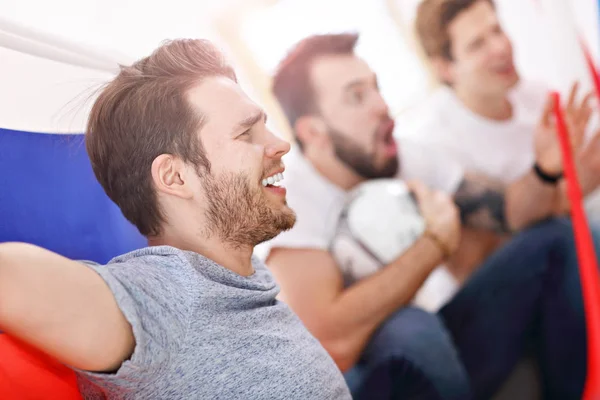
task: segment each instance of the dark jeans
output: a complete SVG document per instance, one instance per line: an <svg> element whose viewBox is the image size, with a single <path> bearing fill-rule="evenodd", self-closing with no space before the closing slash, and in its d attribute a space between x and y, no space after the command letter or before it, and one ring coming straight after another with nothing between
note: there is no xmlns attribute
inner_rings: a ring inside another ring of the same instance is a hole
<svg viewBox="0 0 600 400"><path fill-rule="evenodd" d="M372 338L357 366L347 373L346 377L355 399L490 399L528 349L533 351L540 364L545 398L567 400L581 398L585 378L586 362L585 323L576 255L571 224L567 219L556 219L541 223L517 235L507 244L492 255L473 275L457 295L435 315L410 307L400 310L385 322ZM600 236L595 236L596 251L600 253Z"/></svg>

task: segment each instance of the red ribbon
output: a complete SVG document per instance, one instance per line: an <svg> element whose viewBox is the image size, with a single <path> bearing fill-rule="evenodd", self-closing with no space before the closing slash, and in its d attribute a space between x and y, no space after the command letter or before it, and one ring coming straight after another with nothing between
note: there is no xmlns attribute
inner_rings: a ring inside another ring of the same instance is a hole
<svg viewBox="0 0 600 400"><path fill-rule="evenodd" d="M583 205L581 188L578 179L572 152L569 134L560 102L560 96L558 92L553 92L554 106L558 135L560 141L568 196L571 207L571 215L578 260L586 320L587 335L588 361L587 375L583 400L600 400L600 279L597 260L592 237L584 210Z"/></svg>

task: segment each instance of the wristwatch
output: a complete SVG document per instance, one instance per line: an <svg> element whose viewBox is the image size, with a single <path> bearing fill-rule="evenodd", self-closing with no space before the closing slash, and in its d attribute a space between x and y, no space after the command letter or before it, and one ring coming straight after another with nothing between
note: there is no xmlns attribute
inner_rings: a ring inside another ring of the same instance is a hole
<svg viewBox="0 0 600 400"><path fill-rule="evenodd" d="M557 174L549 174L543 171L541 167L539 166L537 162L533 165L533 169L537 177L545 183L551 184L554 185L558 183L563 177L563 172L561 172Z"/></svg>

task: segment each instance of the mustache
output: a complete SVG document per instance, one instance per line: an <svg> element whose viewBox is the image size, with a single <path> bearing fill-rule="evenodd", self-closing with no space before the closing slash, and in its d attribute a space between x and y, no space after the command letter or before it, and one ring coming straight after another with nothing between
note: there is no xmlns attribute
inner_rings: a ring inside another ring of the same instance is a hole
<svg viewBox="0 0 600 400"><path fill-rule="evenodd" d="M375 140L379 139L384 138L390 128L393 129L395 123L391 116L387 115L387 116L381 118L381 119L376 129L375 135L374 136Z"/></svg>
<svg viewBox="0 0 600 400"><path fill-rule="evenodd" d="M273 162L268 166L264 168L261 180L268 177L272 175L277 171L284 169L284 164L280 161L276 161L274 162Z"/></svg>

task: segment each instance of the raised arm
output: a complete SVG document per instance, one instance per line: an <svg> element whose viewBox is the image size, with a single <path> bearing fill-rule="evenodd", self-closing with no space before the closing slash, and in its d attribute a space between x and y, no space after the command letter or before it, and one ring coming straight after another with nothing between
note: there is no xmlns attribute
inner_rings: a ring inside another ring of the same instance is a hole
<svg viewBox="0 0 600 400"><path fill-rule="evenodd" d="M84 265L35 246L17 243L0 244L0 329L34 346L70 366L91 371L114 371L130 356L134 348L134 337L131 327L118 307L110 289L96 272Z"/></svg>
<svg viewBox="0 0 600 400"><path fill-rule="evenodd" d="M343 371L351 368L357 360L374 330L393 313L412 299L430 273L442 260L445 252L450 252L457 247L459 239L459 225L457 212L450 198L440 192L430 193L420 185L415 185L416 192L422 212L426 218L430 234L420 238L406 252L371 276L345 289L341 272L330 254L323 250L278 248L272 250L267 262L281 286L283 299L299 316L307 327L320 341Z"/></svg>
<svg viewBox="0 0 600 400"><path fill-rule="evenodd" d="M474 175L466 175L455 194L455 201L460 210L462 222L467 226L488 229L502 233L506 233L521 229L548 217L564 213L568 208L565 183L560 179L563 169L561 149L556 130L556 124L553 118L554 107L551 96L548 98L539 123L534 134L535 163L527 173L517 180L506 185L485 177ZM574 84L564 111L570 130L571 140L578 162L582 165L584 193L588 193L596 187L600 181L595 174L600 168L594 169L600 162L594 163L594 148L599 146L594 140L582 151L583 138L591 115L590 103L592 95L588 94L579 103L577 99L578 84Z"/></svg>

